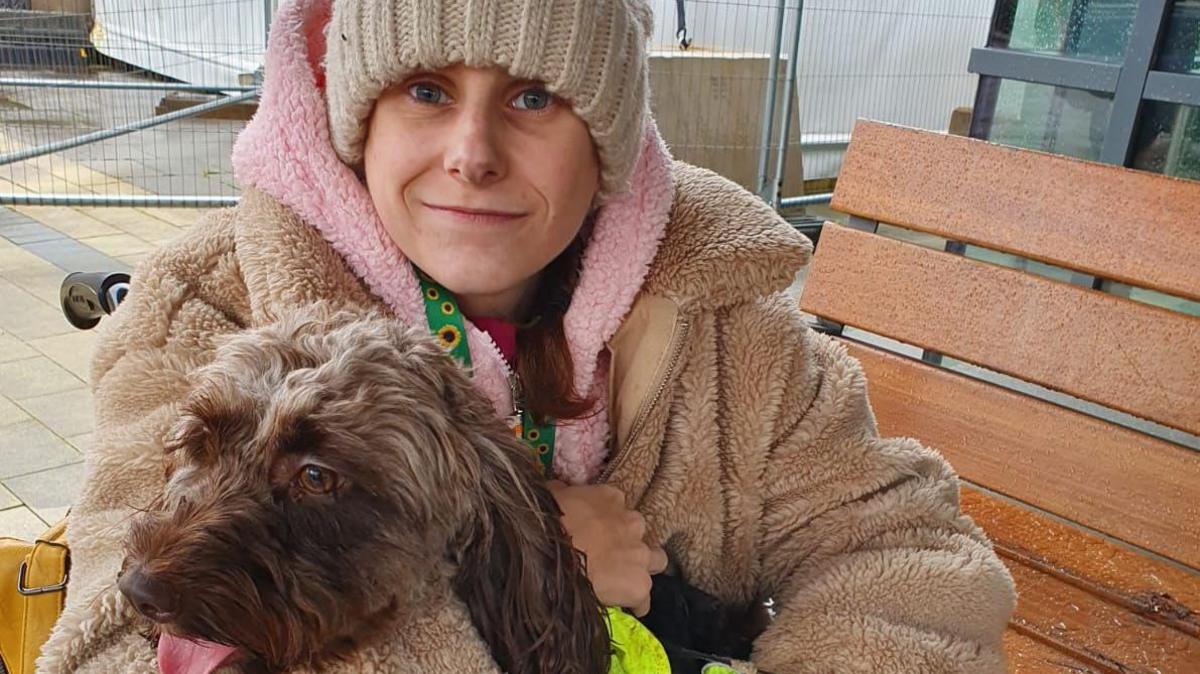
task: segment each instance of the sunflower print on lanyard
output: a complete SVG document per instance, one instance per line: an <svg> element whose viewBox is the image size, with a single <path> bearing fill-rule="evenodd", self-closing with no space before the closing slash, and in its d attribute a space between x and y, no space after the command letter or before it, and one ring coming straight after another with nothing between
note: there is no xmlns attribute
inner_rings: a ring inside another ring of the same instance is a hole
<svg viewBox="0 0 1200 674"><path fill-rule="evenodd" d="M465 319L452 293L421 272L417 270L429 329L445 351L469 372L472 366L472 360L466 337ZM524 408L520 386L513 386L513 401L515 409L510 425L517 437L523 440L533 453L536 465L543 476L548 477L552 476L555 440L555 421L549 418L537 419Z"/></svg>
<svg viewBox="0 0 1200 674"><path fill-rule="evenodd" d="M450 293L423 274L419 274L428 325L442 348L465 368L471 370L471 358L465 334L465 322L456 302Z"/></svg>

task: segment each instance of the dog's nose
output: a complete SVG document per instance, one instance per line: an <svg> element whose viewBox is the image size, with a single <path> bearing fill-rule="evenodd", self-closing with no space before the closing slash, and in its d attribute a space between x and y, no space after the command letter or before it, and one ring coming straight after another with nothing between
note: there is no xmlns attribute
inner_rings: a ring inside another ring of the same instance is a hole
<svg viewBox="0 0 1200 674"><path fill-rule="evenodd" d="M120 590L139 612L149 619L159 623L169 622L175 616L175 596L169 587L146 573L141 565L136 565L126 569L119 579L118 584Z"/></svg>

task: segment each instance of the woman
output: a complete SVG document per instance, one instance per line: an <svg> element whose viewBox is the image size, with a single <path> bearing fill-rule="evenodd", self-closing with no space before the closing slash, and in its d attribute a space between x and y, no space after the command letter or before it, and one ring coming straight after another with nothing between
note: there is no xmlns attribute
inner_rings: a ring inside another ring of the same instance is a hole
<svg viewBox="0 0 1200 674"><path fill-rule="evenodd" d="M785 290L810 253L810 245L756 198L715 175L671 160L647 112L647 41L653 23L643 0L300 0L281 9L272 28L261 107L234 147L234 166L245 193L239 207L215 213L139 268L128 300L106 326L92 372L99 421L87 484L69 522L74 559L68 606L40 660L42 672L154 671L154 656L113 584L128 514L160 492L162 438L193 369L207 362L221 336L267 322L316 300L385 307L404 321L426 322L422 285L449 290L470 320L445 334L449 346L470 355L474 380L506 418L519 408L553 421L553 486L574 544L587 554L588 572L601 601L640 613L648 608L649 577L667 565L732 606L773 598L776 614L742 671L1001 672L1001 635L1014 603L1012 582L979 529L958 510L956 476L937 454L912 441L878 438L859 367L839 346L809 330ZM383 671L494 671L458 606L433 607L356 665Z"/></svg>

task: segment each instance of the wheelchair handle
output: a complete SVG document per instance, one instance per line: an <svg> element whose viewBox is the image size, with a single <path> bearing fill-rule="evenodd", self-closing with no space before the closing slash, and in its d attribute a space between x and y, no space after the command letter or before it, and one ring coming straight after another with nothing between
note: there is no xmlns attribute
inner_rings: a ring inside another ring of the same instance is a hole
<svg viewBox="0 0 1200 674"><path fill-rule="evenodd" d="M102 317L111 314L125 297L129 289L130 275L123 272L74 272L65 277L60 288L60 302L65 317L76 329L87 330L96 326Z"/></svg>

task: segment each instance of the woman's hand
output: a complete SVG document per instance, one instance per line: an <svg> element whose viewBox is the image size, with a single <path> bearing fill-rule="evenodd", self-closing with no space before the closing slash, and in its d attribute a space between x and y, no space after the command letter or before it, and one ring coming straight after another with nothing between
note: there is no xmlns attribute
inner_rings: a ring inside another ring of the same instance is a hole
<svg viewBox="0 0 1200 674"><path fill-rule="evenodd" d="M663 548L649 546L645 541L645 522L641 514L626 507L623 493L617 488L606 485L569 486L561 482L552 481L547 484L563 513L562 522L576 549L584 553L586 560L586 571L598 598L605 605L631 609L638 616L644 616L650 609L651 576L666 570L667 557Z"/></svg>

